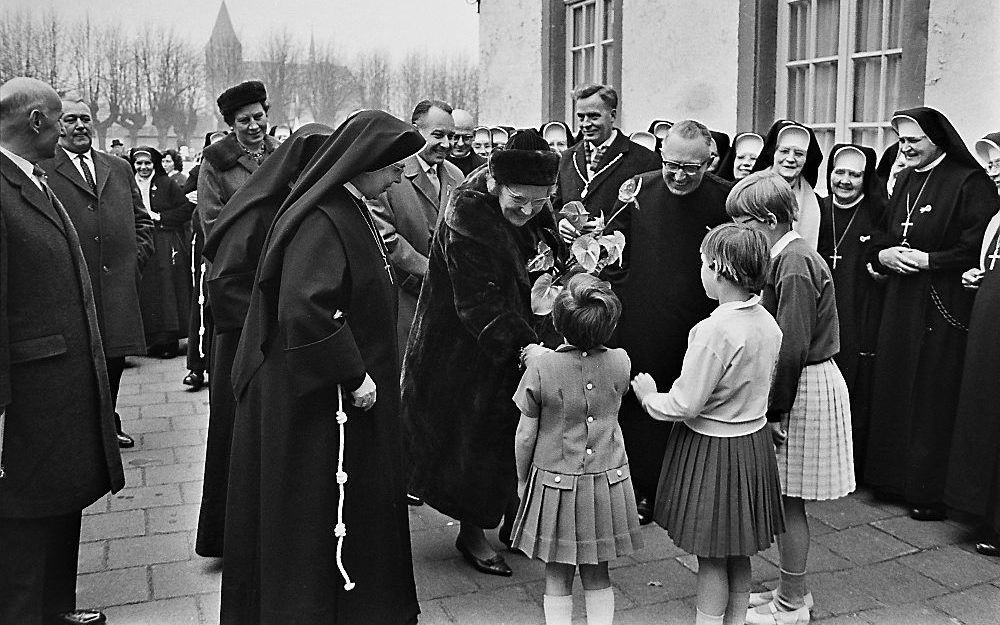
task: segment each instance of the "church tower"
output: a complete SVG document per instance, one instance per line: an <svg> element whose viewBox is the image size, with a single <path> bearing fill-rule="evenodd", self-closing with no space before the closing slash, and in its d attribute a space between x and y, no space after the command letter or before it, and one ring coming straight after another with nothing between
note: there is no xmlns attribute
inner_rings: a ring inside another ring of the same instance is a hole
<svg viewBox="0 0 1000 625"><path fill-rule="evenodd" d="M245 71L243 59L242 46L233 26L225 1L223 1L210 37L205 47L206 63L206 88L209 101L213 102L225 89L238 83L244 79Z"/></svg>

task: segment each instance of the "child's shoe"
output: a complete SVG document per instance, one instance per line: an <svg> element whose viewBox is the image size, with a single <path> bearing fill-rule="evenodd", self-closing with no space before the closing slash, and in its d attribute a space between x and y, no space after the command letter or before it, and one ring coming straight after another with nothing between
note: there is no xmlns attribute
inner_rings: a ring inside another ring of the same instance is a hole
<svg viewBox="0 0 1000 625"><path fill-rule="evenodd" d="M754 608L770 602L774 599L774 590L767 590L762 592L751 592L749 598L749 607ZM807 592L804 596L805 607L810 610L814 607L814 601L811 592Z"/></svg>
<svg viewBox="0 0 1000 625"><path fill-rule="evenodd" d="M780 610L775 604L773 600L760 606L748 609L746 620L746 625L807 625L810 621L810 612L808 607L804 606L792 611L786 611Z"/></svg>

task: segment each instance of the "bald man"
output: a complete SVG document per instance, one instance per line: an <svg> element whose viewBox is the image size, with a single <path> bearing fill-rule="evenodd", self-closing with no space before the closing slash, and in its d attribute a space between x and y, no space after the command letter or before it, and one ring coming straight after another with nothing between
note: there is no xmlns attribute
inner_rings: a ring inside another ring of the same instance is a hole
<svg viewBox="0 0 1000 625"><path fill-rule="evenodd" d="M461 109L454 109L452 113L455 126L455 133L447 160L456 165L461 171L464 176L468 176L470 172L484 164L487 160L474 152L472 148L475 124L473 116L468 111Z"/></svg>
<svg viewBox="0 0 1000 625"><path fill-rule="evenodd" d="M124 480L94 295L78 235L66 211L52 193L37 163L53 156L58 138L62 104L51 86L31 78L14 78L0 86L0 425L0 457L4 474L0 482L0 622L22 625L95 624L107 621L101 612L76 609L76 578L82 510L108 493L122 489Z"/></svg>

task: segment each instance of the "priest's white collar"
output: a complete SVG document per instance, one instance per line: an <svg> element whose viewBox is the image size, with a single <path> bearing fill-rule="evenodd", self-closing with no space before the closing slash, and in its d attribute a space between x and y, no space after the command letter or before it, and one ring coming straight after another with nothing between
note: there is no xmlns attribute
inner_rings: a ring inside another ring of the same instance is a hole
<svg viewBox="0 0 1000 625"><path fill-rule="evenodd" d="M771 257L772 259L778 256L792 241L802 238L800 234L794 230L791 230L781 237L771 248Z"/></svg>
<svg viewBox="0 0 1000 625"><path fill-rule="evenodd" d="M924 172L929 171L939 165L944 159L947 155L947 152L942 152L942 154L931 163L922 167L915 168L915 171L923 173Z"/></svg>

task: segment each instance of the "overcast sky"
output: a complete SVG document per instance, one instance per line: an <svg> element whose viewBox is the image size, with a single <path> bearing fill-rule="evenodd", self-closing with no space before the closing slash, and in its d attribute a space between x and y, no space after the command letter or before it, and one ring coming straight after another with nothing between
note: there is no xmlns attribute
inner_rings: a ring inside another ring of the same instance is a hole
<svg viewBox="0 0 1000 625"><path fill-rule="evenodd" d="M467 52L470 56L478 56L478 24L476 8L465 0L226 0L234 27L242 42L245 57L254 58L253 47L263 40L269 29L284 26L306 44L312 31L318 41L332 41L344 52L353 53L363 49L383 49L397 55L412 50ZM49 5L69 21L88 12L95 21L108 20L117 22L130 31L147 23L170 25L197 45L203 45L209 36L222 0L3 0L1 12L23 7L34 11Z"/></svg>

